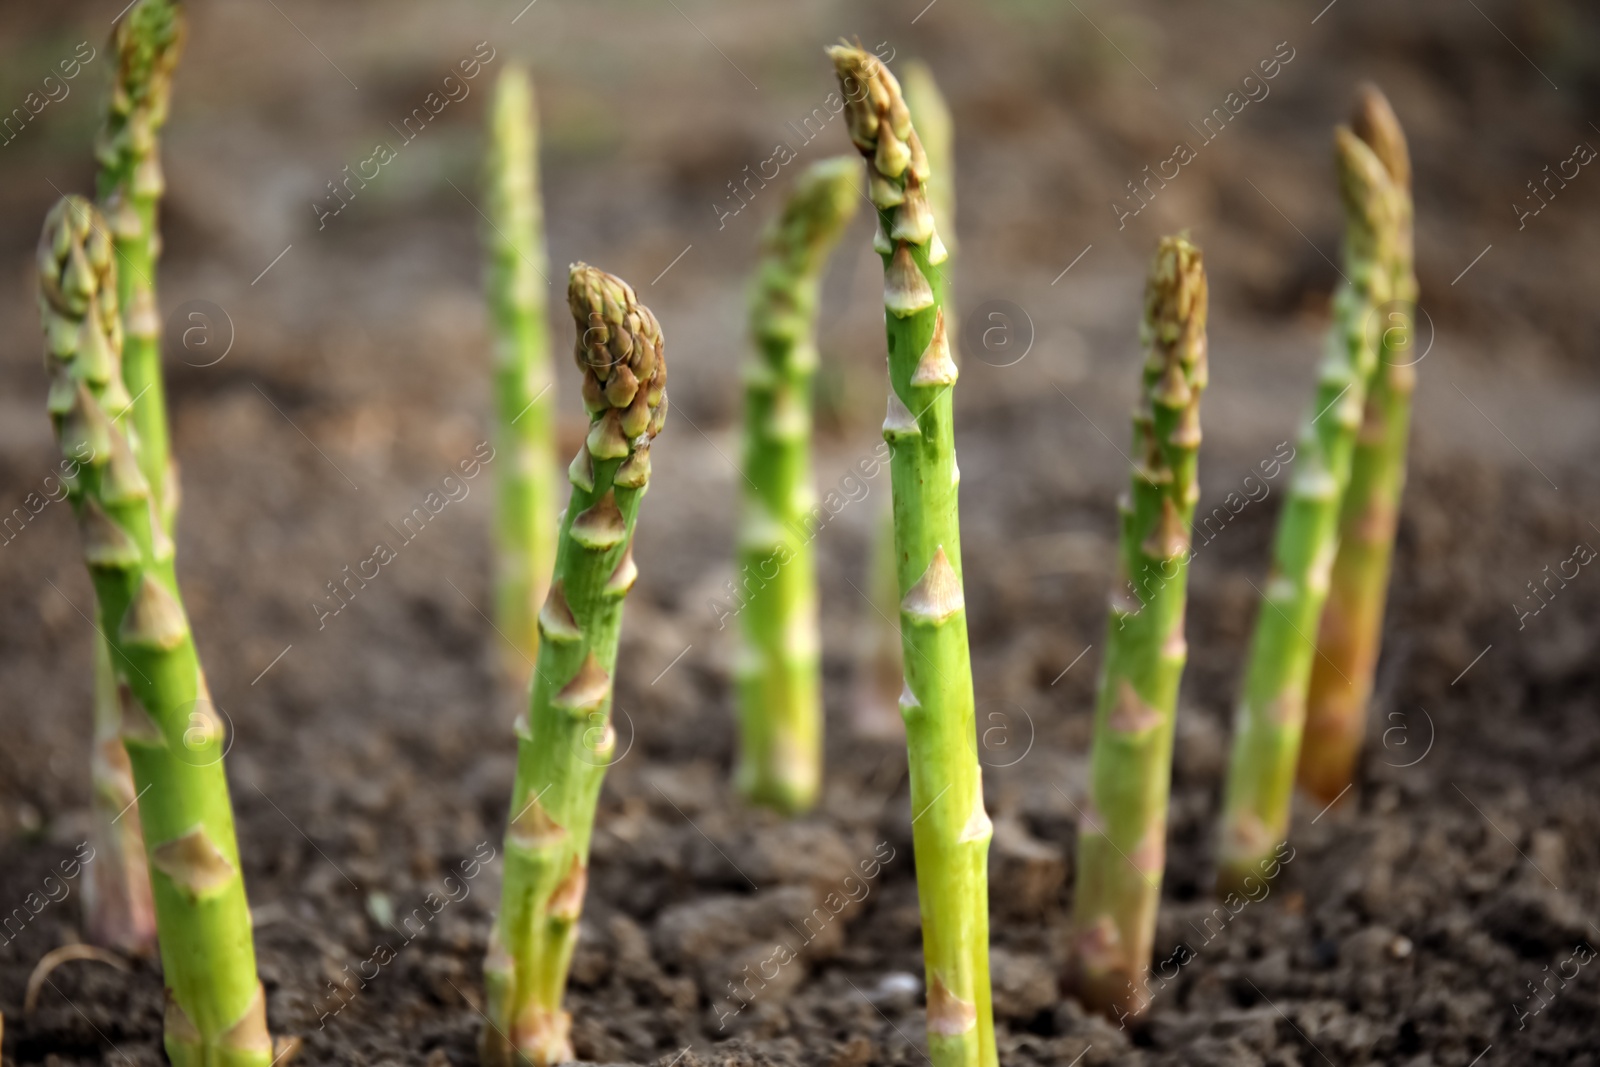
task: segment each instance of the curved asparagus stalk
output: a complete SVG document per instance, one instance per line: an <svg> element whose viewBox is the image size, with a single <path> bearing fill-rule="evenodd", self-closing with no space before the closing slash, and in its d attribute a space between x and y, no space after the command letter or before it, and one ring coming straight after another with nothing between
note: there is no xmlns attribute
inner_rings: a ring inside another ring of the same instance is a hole
<svg viewBox="0 0 1600 1067"><path fill-rule="evenodd" d="M756 351L746 371L744 474L747 487L738 556L742 582L754 582L757 590L741 613L742 645L739 668L740 750L735 782L747 800L789 813L807 810L814 804L821 781L822 733L820 650L815 564L805 521L814 499L810 458L811 386L817 360L814 335L820 277L830 252L855 212L859 193L859 162L843 156L814 164L800 177L783 210L766 231L751 301L751 332Z"/></svg>
<svg viewBox="0 0 1600 1067"><path fill-rule="evenodd" d="M506 837L502 902L485 963L488 1023L480 1036L480 1058L485 1065L546 1065L573 1059L569 1017L561 1005L586 886L590 838L602 779L616 743L609 720L623 601L636 576L631 544L639 505L650 475L650 443L662 426L667 409L666 372L659 324L624 281L581 263L570 268L568 298L578 331L577 355L591 430L568 471L573 490L561 523L553 581L539 618L540 644L528 715L518 722L518 760Z"/></svg>
<svg viewBox="0 0 1600 1067"><path fill-rule="evenodd" d="M132 415L140 446L135 457L154 494L166 534L173 533L179 492L169 449L169 433L160 363L160 338L153 283L160 244L156 211L163 186L158 137L167 115L172 75L183 45L184 27L181 12L171 0L140 0L115 27L113 44L119 62L104 123L96 145L101 200L119 261L118 286L124 338L123 377L136 403ZM91 758L92 828L98 862L85 894L85 932L89 941L141 955L155 947L156 925L139 822L131 766L120 742L120 719L110 650L99 646L94 657L96 749Z"/></svg>
<svg viewBox="0 0 1600 1067"><path fill-rule="evenodd" d="M898 711L898 698L904 684L899 633L893 621L898 613L899 592L896 570L892 508L883 506L873 529L866 593L871 609L863 615L863 631L855 685L853 725L858 736L884 739L901 737L904 729ZM956 243L954 215L954 126L950 110L926 62L912 58L903 66L903 94L932 171L942 177L926 190L936 229L950 254L939 270L947 278L951 276ZM954 307L946 307L946 335L957 335Z"/></svg>
<svg viewBox="0 0 1600 1067"><path fill-rule="evenodd" d="M555 403L549 354L543 226L538 184L536 119L531 81L523 67L511 66L500 74L492 110L488 184L489 299L495 334L495 393L497 452L511 458L498 469L495 516L495 602L498 627L513 646L502 659L507 675L524 686L538 652L537 615L548 588L556 543Z"/></svg>
<svg viewBox="0 0 1600 1067"><path fill-rule="evenodd" d="M887 346L891 389L883 432L891 447L894 524L906 688L900 701L908 745L914 844L925 956L929 1050L935 1067L997 1064L988 972L987 851L993 830L984 808L975 736L974 703L962 582L952 390L957 374L949 350L944 310L945 282L937 267L946 257L928 202L929 165L894 76L873 55L845 43L828 49L841 83L852 142L869 160L869 195L879 214L878 248L884 260Z"/></svg>
<svg viewBox="0 0 1600 1067"><path fill-rule="evenodd" d="M1207 285L1200 250L1182 236L1163 238L1148 278L1141 337L1146 347L1141 400L1134 416L1133 453L1138 458L1128 494L1120 502L1119 570L1111 598L1104 664L1099 682L1091 756L1089 810L1079 830L1070 984L1089 1007L1115 1017L1140 1013L1148 1004L1148 974L1162 881L1175 714L1187 649L1184 625L1192 517L1198 496L1199 402L1207 381L1206 333Z"/></svg>
<svg viewBox="0 0 1600 1067"><path fill-rule="evenodd" d="M1218 890L1224 893L1244 888L1244 880L1274 870L1274 852L1287 836L1293 782L1305 719L1306 696L1315 649L1314 638L1328 589L1336 547L1340 502L1349 479L1353 449L1362 418L1368 382L1378 359L1376 332L1369 328L1374 309L1389 299L1393 236L1401 207L1395 187L1373 149L1342 125L1335 132L1336 161L1346 221L1343 255L1345 278L1333 297L1334 323L1328 339L1313 410L1301 432L1296 471L1278 521L1271 568L1254 631L1225 790Z"/></svg>
<svg viewBox="0 0 1600 1067"><path fill-rule="evenodd" d="M1361 90L1352 124L1354 132L1375 151L1393 185L1400 210L1393 222L1397 230L1385 243L1394 252L1389 267L1390 299L1367 329L1378 335L1379 360L1370 381L1363 422L1353 454L1350 482L1341 505L1338 553L1334 563L1309 686L1306 729L1297 776L1303 789L1321 805L1332 804L1351 783L1365 734L1367 713L1380 646L1391 559L1404 484L1412 398L1415 384L1414 311L1417 287L1413 271L1410 166L1404 134L1386 98L1369 84Z"/></svg>
<svg viewBox="0 0 1600 1067"><path fill-rule="evenodd" d="M137 431L121 369L122 330L118 312L115 257L106 222L87 201L73 196L58 203L47 219L37 254L51 384L48 405L63 454L83 461L69 489L98 603L99 628L108 640L121 695L123 740L132 763L151 875L167 995L164 1045L174 1067L265 1067L273 1060L262 987L257 979L251 929L222 758L224 728L212 705L175 579L172 544L159 519L156 497L135 459Z"/></svg>

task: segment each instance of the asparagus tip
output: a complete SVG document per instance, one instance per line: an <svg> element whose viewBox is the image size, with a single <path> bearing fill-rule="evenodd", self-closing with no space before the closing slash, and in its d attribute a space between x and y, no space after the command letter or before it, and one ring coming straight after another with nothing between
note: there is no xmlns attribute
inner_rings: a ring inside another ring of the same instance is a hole
<svg viewBox="0 0 1600 1067"><path fill-rule="evenodd" d="M654 438L662 426L667 408L665 388L667 375L660 326L652 312L638 300L634 289L620 278L578 261L570 266L568 297L578 334L575 353L580 370L584 373L583 396L596 424L589 435L589 450L596 459L619 458L632 454L639 437Z"/></svg>
<svg viewBox="0 0 1600 1067"><path fill-rule="evenodd" d="M1350 124L1353 132L1373 150L1396 185L1403 189L1409 189L1411 182L1411 169L1407 142L1399 121L1388 99L1376 85L1365 81L1359 86Z"/></svg>

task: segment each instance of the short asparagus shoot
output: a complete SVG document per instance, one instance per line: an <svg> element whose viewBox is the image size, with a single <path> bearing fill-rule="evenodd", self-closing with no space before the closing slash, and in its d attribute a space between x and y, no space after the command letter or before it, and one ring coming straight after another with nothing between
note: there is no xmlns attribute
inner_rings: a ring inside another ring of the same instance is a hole
<svg viewBox="0 0 1600 1067"><path fill-rule="evenodd" d="M1128 493L1119 501L1118 573L1113 591L1094 720L1088 808L1078 830L1070 985L1085 1005L1115 1018L1140 1014L1148 1003L1148 976L1164 866L1166 826L1177 699L1186 658L1185 613L1192 518L1198 496L1199 404L1207 379L1207 284L1200 250L1182 236L1162 239L1147 280L1141 338L1145 348L1140 399L1134 414L1132 454L1136 463Z"/></svg>
<svg viewBox="0 0 1600 1067"><path fill-rule="evenodd" d="M491 110L487 198L488 292L494 336L494 382L497 452L510 459L498 468L494 525L495 607L497 627L510 646L503 658L506 675L520 685L526 684L538 652L537 615L548 587L556 546L556 505L555 410L549 349L546 290L547 265L538 178L537 124L532 84L525 69L511 65L500 75Z"/></svg>
<svg viewBox="0 0 1600 1067"><path fill-rule="evenodd" d="M1318 654L1312 669L1298 779L1303 789L1320 805L1332 804L1350 787L1362 746L1381 641L1392 554L1406 474L1406 456L1415 383L1415 305L1417 286L1413 271L1410 163L1404 134L1388 101L1377 88L1367 84L1361 89L1351 127L1382 161L1399 205L1395 233L1381 243L1394 253L1388 266L1390 298L1366 328L1378 336L1379 359L1369 385L1364 417L1354 450L1350 481L1341 506L1338 549L1318 637Z"/></svg>
<svg viewBox="0 0 1600 1067"><path fill-rule="evenodd" d="M896 623L899 599L891 508L884 506L873 528L865 593L872 609L862 614L864 635L859 648L853 712L854 733L862 737L898 740L904 733L898 710L898 698L903 686L900 637ZM903 66L902 91L933 173L941 177L926 190L936 226L948 254L940 269L945 278L951 276L956 247L954 213L954 125L952 115L928 64L913 58ZM947 334L956 334L954 308L945 308Z"/></svg>
<svg viewBox="0 0 1600 1067"><path fill-rule="evenodd" d="M817 363L815 325L821 276L830 252L855 212L860 196L860 164L852 156L820 161L801 174L782 211L765 232L751 300L752 355L746 371L743 521L739 537L739 575L753 593L740 615L741 651L737 673L740 737L736 784L745 799L790 814L813 806L821 783L823 722L821 702L820 649L815 562L805 523L815 499L811 465L812 381Z"/></svg>
<svg viewBox="0 0 1600 1067"><path fill-rule="evenodd" d="M118 282L124 341L123 376L134 402L138 462L157 499L160 519L169 537L173 532L178 504L178 482L168 443L170 438L160 361L160 323L153 284L160 247L157 213L165 182L159 156L159 135L168 114L173 72L186 34L181 10L173 0L139 0L115 26L113 44L118 64L105 119L96 144L100 200L119 263ZM94 749L91 759L93 838L97 862L85 885L85 933L89 941L139 955L150 952L156 943L155 918L130 762L121 741L121 717L110 650L98 636L94 664Z"/></svg>
<svg viewBox="0 0 1600 1067"><path fill-rule="evenodd" d="M1333 298L1333 319L1313 405L1300 434L1296 469L1278 520L1272 564L1252 638L1224 795L1218 882L1221 894L1251 889L1248 882L1276 873L1278 848L1287 837L1316 636L1338 544L1339 509L1349 478L1369 381L1378 362L1378 335L1371 327L1375 311L1391 297L1390 267L1402 204L1397 187L1372 147L1343 125L1335 130L1335 158L1346 219L1342 280Z"/></svg>
<svg viewBox="0 0 1600 1067"><path fill-rule="evenodd" d="M224 728L214 709L177 587L172 544L160 518L159 499L137 462L138 429L121 365L123 338L118 306L115 254L108 221L83 198L67 197L48 215L37 255L50 384L47 404L63 456L79 462L78 474L67 482L98 604L98 628L107 640L119 691L123 740L131 760L152 885L166 991L165 1049L174 1067L268 1067L273 1057L264 992L256 973L250 913L244 889L223 760Z"/></svg>
<svg viewBox="0 0 1600 1067"><path fill-rule="evenodd" d="M666 372L659 324L624 281L580 262L570 269L568 296L578 335L576 351L591 428L567 472L573 489L561 522L553 580L538 619L540 639L528 713L517 722L517 765L506 835L502 899L485 962L486 1022L480 1037L480 1059L487 1067L542 1066L573 1059L569 1016L561 1006L586 888L591 834L602 780L617 743L610 716L624 598L636 579L632 542L638 510L650 476L650 444L661 428L667 411Z"/></svg>
<svg viewBox="0 0 1600 1067"><path fill-rule="evenodd" d="M905 686L900 704L908 745L913 834L925 961L929 1054L935 1067L992 1067L997 1063L989 978L987 853L993 829L985 810L975 734L974 700L962 579L958 506L958 476L953 433L953 388L958 373L950 354L945 314L946 284L940 268L947 259L928 200L932 171L895 77L878 59L858 47L843 44L827 49L840 81L852 143L869 159L869 197L878 211L879 229L874 242L885 263L885 319L891 389L883 432L891 448L891 474Z"/></svg>

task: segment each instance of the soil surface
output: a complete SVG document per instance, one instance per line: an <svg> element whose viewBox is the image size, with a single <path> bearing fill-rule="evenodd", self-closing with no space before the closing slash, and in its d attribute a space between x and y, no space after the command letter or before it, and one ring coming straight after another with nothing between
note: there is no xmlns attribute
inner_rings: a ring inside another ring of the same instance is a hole
<svg viewBox="0 0 1600 1067"><path fill-rule="evenodd" d="M732 573L743 288L758 232L792 175L730 193L785 140L804 162L849 150L839 122L806 144L796 130L834 87L819 46L845 33L932 62L959 124L957 301L967 328L958 409L967 589L987 800L996 828L991 863L994 999L1006 1065L1595 1064L1600 1052L1600 835L1600 576L1530 589L1600 533L1596 176L1528 188L1600 135L1600 18L1575 0L1035 3L539 3L196 4L166 145L170 191L161 284L176 451L182 466L180 576L214 694L231 725L229 768L272 1028L304 1037L305 1064L473 1064L482 952L498 893L498 851L513 768L512 697L498 683L499 640L487 620L489 477L481 477L342 611L321 621L312 604L488 435L488 344L479 290L477 176L485 91L506 60L530 61L540 85L552 263L582 258L632 279L664 324L673 409L656 451L619 665L619 759L606 780L569 1003L583 1060L654 1065L923 1064L922 970L903 749L851 736L852 670L870 610L859 591L888 479L844 480L877 443L883 400L878 266L859 217L824 285L818 481L848 499L819 537L829 735L826 795L815 814L789 823L739 806L730 788L733 640L714 607ZM1301 804L1283 877L1263 900L1220 912L1208 885L1231 710L1286 472L1206 543L1195 560L1155 996L1144 1022L1120 1030L1059 997L1074 848L1133 382L1141 268L1160 233L1188 226L1206 252L1213 297L1201 512L1209 512L1293 435L1313 378L1339 244L1328 136L1364 76L1384 86L1412 137L1427 344L1383 660L1360 781L1333 810ZM40 957L81 936L80 885L33 913L26 903L86 837L92 598L67 507L53 504L0 544L0 913L28 918L0 939L1 1055L12 1064L160 1063L161 979L152 961L64 963L26 1014L23 987ZM0 106L20 102L85 39L100 51L69 88L0 149L0 501L8 513L54 469L28 261L41 216L58 191L84 191L116 2L10 5L0 16ZM484 40L494 55L479 78L334 216L328 190ZM1139 210L1127 189L1184 140L1198 156ZM1256 94L1210 142L1193 128L1237 90ZM569 447L580 429L575 369L558 371ZM468 893L433 914L422 901L466 869ZM982 337L996 309L1010 332Z"/></svg>

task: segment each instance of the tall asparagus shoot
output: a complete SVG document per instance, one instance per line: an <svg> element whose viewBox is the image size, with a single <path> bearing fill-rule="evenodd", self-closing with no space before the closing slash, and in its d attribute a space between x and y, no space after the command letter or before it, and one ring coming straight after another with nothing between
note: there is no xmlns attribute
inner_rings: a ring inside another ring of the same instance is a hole
<svg viewBox="0 0 1600 1067"><path fill-rule="evenodd" d="M1335 157L1346 222L1342 254L1344 277L1333 298L1333 317L1312 410L1300 434L1296 470L1278 521L1271 569L1256 622L1235 725L1235 735L1224 797L1218 888L1223 893L1246 889L1245 879L1276 873L1275 853L1287 834L1318 623L1328 592L1337 543L1340 503L1349 479L1356 438L1362 422L1368 382L1378 361L1377 332L1371 328L1375 310L1390 298L1394 240L1403 206L1398 188L1371 147L1343 125L1335 130Z"/></svg>
<svg viewBox="0 0 1600 1067"><path fill-rule="evenodd" d="M903 685L900 636L894 623L899 599L891 508L884 507L873 529L873 542L868 560L867 594L873 609L863 614L865 636L861 643L855 687L854 728L859 736L884 738L901 736L903 729L896 704ZM939 270L949 278L956 246L954 214L954 125L950 110L926 62L912 58L904 65L903 94L932 171L941 178L927 189L928 202L948 257ZM957 333L953 307L945 309L947 333Z"/></svg>
<svg viewBox="0 0 1600 1067"><path fill-rule="evenodd" d="M160 361L160 325L153 282L160 248L157 212L164 185L158 138L168 112L173 71L180 56L185 32L181 11L173 0L139 0L116 25L113 37L117 68L105 120L96 142L99 196L119 262L118 283L124 342L123 377L135 402L132 415L139 447L135 458L155 496L165 533L172 535L178 502L178 486L171 458ZM136 805L131 764L120 740L121 718L110 650L98 636L94 664L95 749L91 757L92 831L98 862L85 887L85 932L90 941L139 955L155 947L156 924Z"/></svg>
<svg viewBox="0 0 1600 1067"><path fill-rule="evenodd" d="M610 712L624 597L637 577L631 546L639 505L650 475L650 446L667 413L666 372L659 324L624 281L581 263L570 268L568 296L578 335L576 351L591 428L568 471L573 490L561 523L553 581L538 619L540 640L529 711L517 724L518 758L506 838L502 900L485 963L487 1023L480 1036L480 1057L490 1067L529 1064L542 1066L573 1059L569 1016L561 1006L586 886L590 840L602 777L616 747Z"/></svg>
<svg viewBox="0 0 1600 1067"><path fill-rule="evenodd" d="M1388 101L1375 86L1361 88L1351 127L1382 161L1399 207L1394 233L1380 243L1393 253L1388 268L1389 300L1367 328L1378 335L1379 359L1370 381L1363 421L1355 446L1349 484L1340 509L1338 550L1318 635L1318 655L1312 669L1298 776L1302 788L1322 805L1333 803L1350 785L1362 745L1381 639L1392 552L1404 485L1412 398L1415 384L1414 311L1417 289L1414 273L1409 156L1403 131Z"/></svg>
<svg viewBox="0 0 1600 1067"><path fill-rule="evenodd" d="M174 1067L265 1067L273 1061L264 994L256 973L251 928L223 762L224 729L211 701L176 582L171 541L159 517L159 498L137 464L138 429L121 367L122 329L118 308L115 254L107 220L83 198L68 197L48 215L37 254L50 385L48 406L63 455L81 463L68 486L98 604L98 628L108 641L122 705L122 734L133 768L150 869L167 997L164 1046Z"/></svg>
<svg viewBox="0 0 1600 1067"><path fill-rule="evenodd" d="M747 800L791 814L811 808L820 787L823 731L815 561L805 522L815 498L811 469L811 389L817 361L814 333L821 276L829 254L857 209L860 165L853 157L820 161L802 173L782 212L766 230L751 300L751 328L754 353L746 372L744 474L747 487L738 556L742 581L760 583L741 615L742 647L738 670L740 749L735 782Z"/></svg>
<svg viewBox="0 0 1600 1067"><path fill-rule="evenodd" d="M507 676L525 684L538 651L537 615L548 587L556 543L556 505L555 412L545 290L547 271L537 167L538 146L534 95L526 70L511 65L500 74L491 113L491 138L487 179L489 225L485 232L489 255L488 288L494 333L497 452L512 458L499 469L495 513L495 600L498 627L512 646L504 658Z"/></svg>
<svg viewBox="0 0 1600 1067"><path fill-rule="evenodd" d="M842 85L851 140L869 161L869 195L880 216L875 245L885 264L885 314L890 390L883 432L891 448L891 475L905 683L900 705L908 744L913 833L925 960L929 1049L935 1067L993 1067L997 1062L990 995L987 896L987 852L993 829L985 811L976 746L973 691L962 580L958 508L958 474L953 435L953 386L958 374L949 350L944 306L946 285L938 266L947 259L928 200L931 169L894 75L871 54L843 43L827 49Z"/></svg>
<svg viewBox="0 0 1600 1067"><path fill-rule="evenodd" d="M1089 811L1079 829L1070 983L1087 1006L1112 1016L1137 1015L1147 1006L1148 975L1164 866L1166 823L1177 698L1186 657L1185 612L1192 517L1198 496L1199 403L1207 381L1207 285L1200 250L1182 236L1162 239L1147 281L1141 339L1146 348L1141 397L1133 418L1133 454L1137 459L1128 494L1121 499L1117 584L1111 595L1105 659L1098 686L1091 756Z"/></svg>

